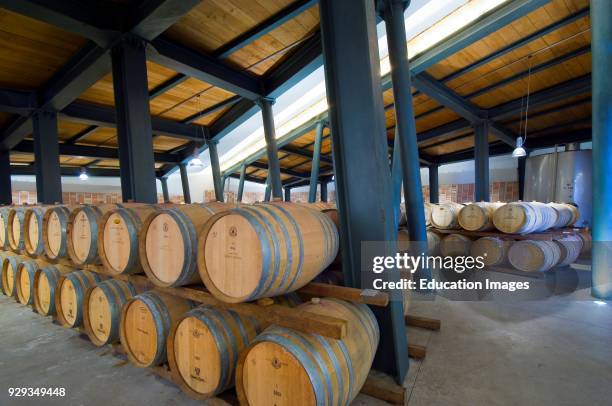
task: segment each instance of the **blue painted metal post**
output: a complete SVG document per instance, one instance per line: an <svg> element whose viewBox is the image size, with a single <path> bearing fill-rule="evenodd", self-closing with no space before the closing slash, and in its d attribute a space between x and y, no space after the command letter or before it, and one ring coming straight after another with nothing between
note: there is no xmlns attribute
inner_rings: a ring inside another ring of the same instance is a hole
<svg viewBox="0 0 612 406"><path fill-rule="evenodd" d="M327 181L324 181L320 183L320 201L323 202L327 202L328 200L328 187L327 189L328 184Z"/></svg>
<svg viewBox="0 0 612 406"><path fill-rule="evenodd" d="M396 126L395 132L392 156L391 172L392 192L392 196L394 219L395 229L399 227L402 185L403 176L402 178L402 169L400 145L397 129Z"/></svg>
<svg viewBox="0 0 612 406"><path fill-rule="evenodd" d="M525 175L525 169L527 156L523 157L519 157L518 160L518 165L517 169L518 175L518 192L519 200L523 200L524 198Z"/></svg>
<svg viewBox="0 0 612 406"><path fill-rule="evenodd" d="M184 201L185 203L190 204L191 200L189 184L187 169L186 164L182 163L179 166L181 181L183 191Z"/></svg>
<svg viewBox="0 0 612 406"><path fill-rule="evenodd" d="M266 182L266 186L264 194L264 201L269 202L271 199L271 183L270 176L269 173Z"/></svg>
<svg viewBox="0 0 612 406"><path fill-rule="evenodd" d="M439 165L435 164L428 167L429 177L430 201L430 202L435 204L439 203Z"/></svg>
<svg viewBox="0 0 612 406"><path fill-rule="evenodd" d="M220 165L218 156L217 147L218 141L214 140L207 140L210 157L214 188L215 193L215 197L218 202L224 202L223 187L223 180L221 177Z"/></svg>
<svg viewBox="0 0 612 406"><path fill-rule="evenodd" d="M409 2L405 0L384 0L382 4L382 13L386 26L394 99L396 110L396 137L399 142L399 150L404 188L404 196L407 220L407 227L410 238L418 252L426 252L427 248L426 226L424 216L424 206L421 183L419 156L412 98L410 69L408 59L404 11ZM421 278L431 279L431 272L426 269L421 269L414 274L415 281Z"/></svg>
<svg viewBox="0 0 612 406"><path fill-rule="evenodd" d="M263 98L258 100L258 103L261 109L263 121L265 141L266 141L268 165L268 175L272 191L272 196L276 199L282 199L282 185L280 171L280 165L278 157L278 151L275 131L275 127L272 106L273 102L269 99Z"/></svg>
<svg viewBox="0 0 612 406"><path fill-rule="evenodd" d="M157 203L157 197L152 134L145 48L146 44L142 39L131 37L123 40L113 47L111 54L112 58L112 72L115 103L117 115L117 129L119 149L120 175L123 201L131 201L147 203Z"/></svg>
<svg viewBox="0 0 612 406"><path fill-rule="evenodd" d="M284 190L284 201L289 202L291 201L291 188L287 187L285 187Z"/></svg>
<svg viewBox="0 0 612 406"><path fill-rule="evenodd" d="M337 199L341 228L344 284L353 287L371 287L373 257L385 252L373 253L372 249L362 252L362 243L369 241L395 241L397 233L392 217L391 186L388 162L388 149L385 131L379 57L377 43L376 16L373 0L319 0L322 40L333 154ZM379 347L374 363L374 367L395 377L398 382L403 382L408 366L407 342L403 314L403 302L393 299L387 307L372 309L378 321L381 333ZM393 268L385 271L390 281L399 278L399 272ZM390 242L387 249L392 250Z"/></svg>
<svg viewBox="0 0 612 406"><path fill-rule="evenodd" d="M33 124L33 130L35 162L37 197L39 203L51 204L62 202L61 174L59 154L58 133L57 113L53 112L37 112L32 116Z"/></svg>
<svg viewBox="0 0 612 406"><path fill-rule="evenodd" d="M488 141L489 125L488 121L484 120L474 125L475 137L474 157L475 165L475 192L474 201L490 201L489 180L489 145Z"/></svg>
<svg viewBox="0 0 612 406"><path fill-rule="evenodd" d="M243 197L244 187L246 172L246 165L243 163L241 166L240 173L240 177L237 194L237 202L241 202Z"/></svg>
<svg viewBox="0 0 612 406"><path fill-rule="evenodd" d="M160 177L161 186L162 188L163 200L165 203L169 203L170 201L169 195L167 182L167 178L166 177L162 177L161 179Z"/></svg>
<svg viewBox="0 0 612 406"><path fill-rule="evenodd" d="M323 121L319 121L316 126L315 141L313 153L313 158L311 164L311 170L308 202L313 204L316 200L316 197L318 181L319 173L321 150L321 144L324 125Z"/></svg>
<svg viewBox="0 0 612 406"><path fill-rule="evenodd" d="M591 0L592 64L592 74L593 166L593 230L592 295L598 298L608 300L612 299L612 209L612 178L610 174L612 170L612 94L612 45L612 3L608 0Z"/></svg>
<svg viewBox="0 0 612 406"><path fill-rule="evenodd" d="M12 204L11 174L10 159L10 151L6 150L0 150L0 205L7 205Z"/></svg>

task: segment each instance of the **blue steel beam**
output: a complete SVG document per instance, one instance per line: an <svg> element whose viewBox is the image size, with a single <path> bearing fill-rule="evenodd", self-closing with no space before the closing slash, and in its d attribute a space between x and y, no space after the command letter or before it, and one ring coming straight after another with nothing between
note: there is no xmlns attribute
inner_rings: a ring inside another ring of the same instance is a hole
<svg viewBox="0 0 612 406"><path fill-rule="evenodd" d="M180 121L185 124L189 124L201 118L235 104L241 100L242 100L242 97L236 95L220 102L214 105L200 111Z"/></svg>
<svg viewBox="0 0 612 406"><path fill-rule="evenodd" d="M316 196L319 174L319 170L321 154L321 146L324 126L323 122L317 123L315 138L315 142L311 166L311 170L308 202L313 204L316 200Z"/></svg>
<svg viewBox="0 0 612 406"><path fill-rule="evenodd" d="M285 152L291 155L299 156L305 158L309 158L309 159L313 157L313 152L302 148L298 148L288 145L279 148L280 151ZM333 160L330 156L324 155L320 155L320 161L329 164L333 164ZM330 136L322 137L322 141L323 140Z"/></svg>
<svg viewBox="0 0 612 406"><path fill-rule="evenodd" d="M136 7L132 7L127 16L127 20L123 25L123 31L131 33L139 37L149 41L157 37L169 28L201 2L201 0L147 0L138 2Z"/></svg>
<svg viewBox="0 0 612 406"><path fill-rule="evenodd" d="M162 177L160 178L159 179L161 184L164 203L169 203L170 201L168 188L167 181L167 177Z"/></svg>
<svg viewBox="0 0 612 406"><path fill-rule="evenodd" d="M105 177L119 177L119 168L88 168L87 172L89 176L98 177L96 176ZM11 165L10 169L12 175L36 175L35 165ZM77 166L62 166L60 169L61 176L79 176L81 172L81 167Z"/></svg>
<svg viewBox="0 0 612 406"><path fill-rule="evenodd" d="M8 205L12 204L11 176L12 172L10 162L10 152L6 150L0 150L0 205Z"/></svg>
<svg viewBox="0 0 612 406"><path fill-rule="evenodd" d="M252 43L302 13L316 4L317 0L299 0L290 4L286 7L279 11L237 37L233 39L216 50L211 55L216 58L223 59L228 57L233 53Z"/></svg>
<svg viewBox="0 0 612 406"><path fill-rule="evenodd" d="M244 185L246 174L246 165L242 164L240 171L240 175L238 188L237 195L237 201L240 202L242 201L244 189Z"/></svg>
<svg viewBox="0 0 612 406"><path fill-rule="evenodd" d="M430 199L430 203L436 204L439 203L439 165L433 164L428 167L429 187Z"/></svg>
<svg viewBox="0 0 612 406"><path fill-rule="evenodd" d="M20 115L27 115L33 111L38 107L37 93L33 91L29 91L8 89L0 89L0 111Z"/></svg>
<svg viewBox="0 0 612 406"><path fill-rule="evenodd" d="M187 169L187 165L183 163L179 164L180 175L183 193L184 201L185 203L190 204L191 200L189 182Z"/></svg>
<svg viewBox="0 0 612 406"><path fill-rule="evenodd" d="M52 204L62 202L61 174L60 167L58 140L58 128L57 113L51 112L36 112L32 117L33 127L34 151L35 159L34 163L36 178L37 199L39 203Z"/></svg>
<svg viewBox="0 0 612 406"><path fill-rule="evenodd" d="M149 97L151 100L165 93L175 87L186 81L189 77L183 74L179 73L152 89L149 94Z"/></svg>
<svg viewBox="0 0 612 406"><path fill-rule="evenodd" d="M489 144L488 140L489 128L489 123L486 121L481 121L474 126L475 133L474 140L475 183L475 190L474 195L475 201L490 201L489 184Z"/></svg>

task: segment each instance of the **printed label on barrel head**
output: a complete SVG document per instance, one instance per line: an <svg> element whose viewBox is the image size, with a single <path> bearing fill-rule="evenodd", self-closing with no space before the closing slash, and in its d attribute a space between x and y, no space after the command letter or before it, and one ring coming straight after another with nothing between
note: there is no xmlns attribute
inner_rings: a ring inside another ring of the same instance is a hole
<svg viewBox="0 0 612 406"><path fill-rule="evenodd" d="M91 227L86 214L82 209L75 216L73 229L72 240L74 251L76 256L79 261L85 261L89 253L91 245Z"/></svg>
<svg viewBox="0 0 612 406"><path fill-rule="evenodd" d="M188 317L179 324L176 332L174 344L175 357L180 374L187 385L196 392L204 394L210 393L219 387L221 374L220 367L220 355L214 339L207 327L201 321L194 317Z"/></svg>
<svg viewBox="0 0 612 406"><path fill-rule="evenodd" d="M62 236L61 233L61 225L59 217L57 213L54 210L49 217L47 224L47 237L49 249L51 254L55 256L59 254L61 243Z"/></svg>
<svg viewBox="0 0 612 406"><path fill-rule="evenodd" d="M111 267L116 272L123 272L128 264L131 248L129 235L126 223L118 213L113 213L108 218L104 228L104 250L106 259Z"/></svg>
<svg viewBox="0 0 612 406"><path fill-rule="evenodd" d="M60 301L62 308L62 313L67 322L71 325L75 324L77 316L77 302L76 293L73 286L72 282L68 280L64 280L62 284L60 294L61 294Z"/></svg>

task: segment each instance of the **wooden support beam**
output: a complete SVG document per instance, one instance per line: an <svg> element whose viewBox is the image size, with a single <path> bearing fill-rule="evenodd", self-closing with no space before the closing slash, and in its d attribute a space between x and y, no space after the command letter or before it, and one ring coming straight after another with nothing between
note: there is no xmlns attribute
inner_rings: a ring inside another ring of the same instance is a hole
<svg viewBox="0 0 612 406"><path fill-rule="evenodd" d="M413 315L406 315L405 318L406 325L411 326L423 328L434 331L439 331L441 327L441 320L426 317Z"/></svg>

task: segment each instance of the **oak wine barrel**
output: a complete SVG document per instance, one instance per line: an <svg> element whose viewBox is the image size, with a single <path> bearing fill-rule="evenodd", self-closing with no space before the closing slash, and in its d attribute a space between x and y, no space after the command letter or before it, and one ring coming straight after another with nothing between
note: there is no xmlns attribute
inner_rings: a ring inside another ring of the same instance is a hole
<svg viewBox="0 0 612 406"><path fill-rule="evenodd" d="M38 207L29 208L25 210L24 219L24 248L26 253L32 257L38 257L44 252L43 233L43 221L44 215L48 208L40 206Z"/></svg>
<svg viewBox="0 0 612 406"><path fill-rule="evenodd" d="M469 231L481 231L490 230L494 228L492 217L495 210L504 204L499 202L494 203L488 202L476 202L468 204L461 208L458 215L458 222L461 227L462 228Z"/></svg>
<svg viewBox="0 0 612 406"><path fill-rule="evenodd" d="M526 272L544 272L549 270L555 266L559 261L561 254L559 246L554 241L534 240L522 240L513 243L508 252L508 259L512 266L517 269Z"/></svg>
<svg viewBox="0 0 612 406"><path fill-rule="evenodd" d="M582 250L583 242L579 236L575 235L568 235L562 238L554 240L554 241L558 246L560 250L560 257L558 262L556 266L568 266L576 261L580 255Z"/></svg>
<svg viewBox="0 0 612 406"><path fill-rule="evenodd" d="M148 367L164 363L167 359L166 343L172 324L178 320L180 316L190 310L193 306L192 302L181 298L157 292L150 291L135 296L128 300L122 308L119 330L121 343L130 361L138 367Z"/></svg>
<svg viewBox="0 0 612 406"><path fill-rule="evenodd" d="M67 230L68 220L71 210L75 207L69 206L59 205L48 208L45 212L43 218L42 237L44 250L47 257L52 261L67 257Z"/></svg>
<svg viewBox="0 0 612 406"><path fill-rule="evenodd" d="M574 225L578 220L580 216L579 211L577 207L571 204L565 203L557 203L553 202L547 204L551 207L557 212L557 220L551 228L559 228L570 227Z"/></svg>
<svg viewBox="0 0 612 406"><path fill-rule="evenodd" d="M34 298L33 307L36 312L45 316L52 316L56 315L55 298L57 284L62 275L77 271L73 268L61 265L48 265L36 271L34 279Z"/></svg>
<svg viewBox="0 0 612 406"><path fill-rule="evenodd" d="M16 297L19 303L28 306L33 304L35 293L35 274L40 268L46 264L42 261L26 260L25 261L18 263L15 282L16 286Z"/></svg>
<svg viewBox="0 0 612 406"><path fill-rule="evenodd" d="M493 223L498 230L505 233L514 234L526 234L545 231L553 226L557 220L557 212L551 207L543 203L535 202L512 202L499 207L495 212L493 216Z"/></svg>
<svg viewBox="0 0 612 406"><path fill-rule="evenodd" d="M431 225L436 228L441 229L457 229L459 225L457 217L459 212L464 205L458 203L452 202L448 203L438 204L432 205L431 210Z"/></svg>
<svg viewBox="0 0 612 406"><path fill-rule="evenodd" d="M55 293L55 304L57 319L62 326L71 328L83 326L83 303L85 295L88 289L95 285L103 279L99 274L84 270L80 270L61 276L58 281Z"/></svg>
<svg viewBox="0 0 612 406"><path fill-rule="evenodd" d="M235 206L235 205L216 202L211 202L204 204L179 205L159 211L148 218L143 225L139 248L141 262L144 270L148 277L155 285L165 287L173 287L202 282L196 266L197 250L197 238L207 220L214 214Z"/></svg>
<svg viewBox="0 0 612 406"><path fill-rule="evenodd" d="M336 317L347 321L347 331L344 340L335 340L313 334L303 333L273 325L262 332L241 354L236 372L236 389L241 404L253 406L334 405L347 405L357 396L369 373L379 342L379 328L373 313L366 305L350 303L334 299L315 299L302 305L298 309L317 314Z"/></svg>
<svg viewBox="0 0 612 406"><path fill-rule="evenodd" d="M143 205L132 207L121 207L106 212L99 220L99 229L97 239L98 255L108 273L112 275L142 273L142 268L139 256L138 245L139 234L143 223L148 216L152 215L159 210L156 205Z"/></svg>
<svg viewBox="0 0 612 406"><path fill-rule="evenodd" d="M130 299L137 294L136 290L132 283L115 279L110 279L101 282L86 292L83 304L83 326L91 341L97 346L101 346L119 341L119 328L122 306Z"/></svg>
<svg viewBox="0 0 612 406"><path fill-rule="evenodd" d="M214 396L233 386L235 382L235 371L239 356L242 350L248 346L261 331L260 324L255 317L241 315L231 310L219 309L208 306L200 306L182 315L173 327L169 335L167 344L168 360L174 380L185 392L198 399L206 399Z"/></svg>
<svg viewBox="0 0 612 406"><path fill-rule="evenodd" d="M507 263L508 261L507 257L508 251L513 242L509 240L505 240L497 237L482 237L473 242L470 249L471 256L476 257L482 257L482 262L487 266L499 266Z"/></svg>
<svg viewBox="0 0 612 406"><path fill-rule="evenodd" d="M20 262L23 260L20 256L11 254L7 254L2 262L1 275L0 275L2 283L2 290L5 295L11 297L16 297L16 280L17 268Z"/></svg>
<svg viewBox="0 0 612 406"><path fill-rule="evenodd" d="M232 303L250 301L264 297L271 297L294 291L304 286L331 264L337 255L339 243L338 231L329 217L317 211L300 205L283 202L275 202L270 204L260 204L236 208L216 214L210 218L203 229L198 241L198 267L201 278L209 291L220 300Z"/></svg>
<svg viewBox="0 0 612 406"><path fill-rule="evenodd" d="M472 240L468 237L460 234L447 234L441 241L439 246L440 250L442 256L449 256L453 257L460 256L470 256L470 248L472 244Z"/></svg>
<svg viewBox="0 0 612 406"><path fill-rule="evenodd" d="M8 231L8 213L9 207L0 207L0 250L4 250L9 248Z"/></svg>
<svg viewBox="0 0 612 406"><path fill-rule="evenodd" d="M336 226L340 230L340 224L338 215L338 211L335 203L327 202L315 202L313 203L296 203L316 210L321 212L328 216Z"/></svg>
<svg viewBox="0 0 612 406"><path fill-rule="evenodd" d="M78 265L93 264L99 262L98 253L98 223L101 218L106 212L122 206L118 204L104 204L102 205L83 205L73 209L70 213L66 233L68 255L74 264Z"/></svg>
<svg viewBox="0 0 612 406"><path fill-rule="evenodd" d="M23 252L24 248L24 221L25 209L21 207L11 207L8 212L8 238L10 249L17 253Z"/></svg>
<svg viewBox="0 0 612 406"><path fill-rule="evenodd" d="M440 252L440 248L441 238L439 234L431 230L427 230L427 239L428 251L428 255L433 256L437 256Z"/></svg>

